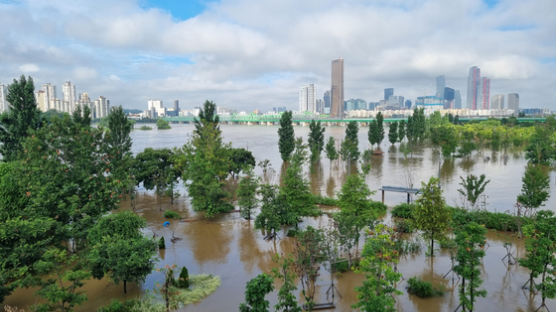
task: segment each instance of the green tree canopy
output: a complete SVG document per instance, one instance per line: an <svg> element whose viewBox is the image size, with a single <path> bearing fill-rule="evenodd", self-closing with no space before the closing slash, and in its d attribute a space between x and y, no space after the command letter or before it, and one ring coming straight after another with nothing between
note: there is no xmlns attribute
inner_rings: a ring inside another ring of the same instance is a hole
<svg viewBox="0 0 556 312"><path fill-rule="evenodd" d="M390 125L389 130L388 137L391 144L396 144L394 143L398 142L398 122L392 122Z"/></svg>
<svg viewBox="0 0 556 312"><path fill-rule="evenodd" d="M269 302L265 298L266 295L271 292L274 288L273 284L273 280L271 276L263 273L252 279L247 283L245 293L245 303L242 303L239 308L240 312L269 312Z"/></svg>
<svg viewBox="0 0 556 312"><path fill-rule="evenodd" d="M549 196L550 183L548 175L542 166L528 165L522 180L523 183L521 191L517 198L518 203L530 210L542 206Z"/></svg>
<svg viewBox="0 0 556 312"><path fill-rule="evenodd" d="M310 130L308 141L309 149L311 153L311 161L314 162L320 160L320 155L324 147L324 134L325 130L323 126L321 125L321 121L312 120L309 126Z"/></svg>
<svg viewBox="0 0 556 312"><path fill-rule="evenodd" d="M295 138L294 131L292 123L292 111L287 111L282 114L280 121L280 128L278 129L279 139L279 150L283 161L285 162L289 160L290 156L293 151L295 147Z"/></svg>
<svg viewBox="0 0 556 312"><path fill-rule="evenodd" d="M358 124L354 121L350 121L346 128L345 136L344 140L341 145L341 149L340 153L343 159L347 161L356 161L359 157L360 153L358 147Z"/></svg>

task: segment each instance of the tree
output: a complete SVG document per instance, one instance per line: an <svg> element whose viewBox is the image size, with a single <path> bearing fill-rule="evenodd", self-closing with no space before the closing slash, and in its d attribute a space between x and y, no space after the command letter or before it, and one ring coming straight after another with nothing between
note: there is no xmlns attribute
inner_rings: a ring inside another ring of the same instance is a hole
<svg viewBox="0 0 556 312"><path fill-rule="evenodd" d="M358 245L361 231L365 226L369 226L378 216L379 211L374 211L369 198L373 193L368 188L363 177L358 174L353 174L348 176L338 196L340 212L334 215L334 219L339 233L348 246L354 246L358 251ZM351 254L348 247L348 256L351 258ZM351 259L349 259L350 263L351 265Z"/></svg>
<svg viewBox="0 0 556 312"><path fill-rule="evenodd" d="M456 150L458 141L456 132L453 125L447 124L442 125L431 129L432 134L431 136L435 137L436 143L438 145L441 147L442 154L445 159L451 157Z"/></svg>
<svg viewBox="0 0 556 312"><path fill-rule="evenodd" d="M542 299L542 303L538 310L543 306L546 307L545 302L546 298L554 298L556 295L556 259L554 255L556 252L556 218L552 211L544 210L538 212L534 219L534 221L524 227L526 256L525 258L519 260L520 265L530 269L529 288L533 293L533 286L541 292ZM540 283L535 284L533 280L540 275L541 277Z"/></svg>
<svg viewBox="0 0 556 312"><path fill-rule="evenodd" d="M246 171L246 175L240 181L238 189L238 204L240 207L240 212L241 216L247 220L251 219L252 210L257 207L258 202L256 196L259 183L259 179L254 175L252 167Z"/></svg>
<svg viewBox="0 0 556 312"><path fill-rule="evenodd" d="M275 306L275 311L294 312L302 312L301 308L298 306L297 299L294 292L297 288L295 281L296 277L294 269L294 259L290 257L281 257L277 254L273 260L278 264L278 268L273 268L272 273L273 277L282 281L282 286L278 293L278 300Z"/></svg>
<svg viewBox="0 0 556 312"><path fill-rule="evenodd" d="M24 140L29 134L29 130L35 130L41 127L40 111L37 109L34 93L34 85L31 77L26 78L22 75L18 81L14 79L12 84L9 85L6 100L9 104L9 111L0 114L0 153L5 161L10 161L20 158L23 151L22 144Z"/></svg>
<svg viewBox="0 0 556 312"><path fill-rule="evenodd" d="M137 184L143 183L143 186L148 190L154 189L158 197L168 189L171 191L172 199L173 202L173 188L179 176L179 172L175 169L173 160L174 152L168 148L158 149L146 148L144 151L137 154L135 161L136 181Z"/></svg>
<svg viewBox="0 0 556 312"><path fill-rule="evenodd" d="M163 119L157 119L156 124L158 130L166 130L171 129L169 122Z"/></svg>
<svg viewBox="0 0 556 312"><path fill-rule="evenodd" d="M462 188L457 191L464 196L469 203L471 203L472 208L474 208L477 201L480 196L484 191L486 186L491 180L486 180L486 175L482 174L478 177L471 174L464 179L461 175L460 178L461 182L459 184Z"/></svg>
<svg viewBox="0 0 556 312"><path fill-rule="evenodd" d="M321 121L312 120L310 124L310 131L308 141L309 149L311 153L311 161L314 162L318 161L320 159L320 155L324 147L324 134L325 130L323 126L321 125Z"/></svg>
<svg viewBox="0 0 556 312"><path fill-rule="evenodd" d="M350 162L355 161L359 158L360 153L358 149L358 127L356 121L350 121L346 127L345 138L341 145L341 149L340 153L343 159Z"/></svg>
<svg viewBox="0 0 556 312"><path fill-rule="evenodd" d="M413 214L416 227L423 232L425 238L430 240L430 251L431 257L434 256L434 241L443 238L450 222L450 212L446 207L438 179L431 177L428 183L422 182L420 198L417 199L415 208Z"/></svg>
<svg viewBox="0 0 556 312"><path fill-rule="evenodd" d="M255 220L255 228L263 230L266 234L266 238L274 238L276 235L276 231L279 229L281 221L280 215L281 205L282 203L278 200L277 191L277 186L268 184L262 184L259 190L259 194L261 195L261 207L260 212L257 216Z"/></svg>
<svg viewBox="0 0 556 312"><path fill-rule="evenodd" d="M176 282L177 287L182 288L189 288L190 284L189 278L189 274L187 268L184 266L183 266L180 272L178 280Z"/></svg>
<svg viewBox="0 0 556 312"><path fill-rule="evenodd" d="M517 200L523 206L531 211L543 205L549 196L550 183L548 175L543 169L542 167L533 165L528 165L523 178L522 177L523 186L522 184L521 194L518 195Z"/></svg>
<svg viewBox="0 0 556 312"><path fill-rule="evenodd" d="M549 164L551 160L556 158L556 142L553 137L554 129L552 129L547 125L540 125L535 127L535 132L531 137L528 145L526 149L526 157L530 163L535 164L541 164L545 165Z"/></svg>
<svg viewBox="0 0 556 312"><path fill-rule="evenodd" d="M472 151L476 149L476 145L474 141L475 137L473 131L469 130L464 130L462 134L462 136L460 146L458 150L459 154L464 157L469 157L467 156L471 155Z"/></svg>
<svg viewBox="0 0 556 312"><path fill-rule="evenodd" d="M219 127L219 119L216 113L216 105L212 102L206 101L203 108L199 114L199 118L195 120L195 128L192 138L180 151L177 161L178 167L182 169L182 178L186 183L194 210L204 212L206 216L211 217L219 213L232 210L233 206L229 202L230 195L224 188L225 180L229 173L230 164L229 147L222 144L221 131Z"/></svg>
<svg viewBox="0 0 556 312"><path fill-rule="evenodd" d="M71 268L67 267L79 260L77 255L71 255L65 250L54 248L50 248L44 254L41 260L35 264L36 271L45 277L37 283L42 287L37 293L42 297L46 299L47 303L40 304L36 306L36 311L73 311L73 308L87 300L87 296L79 289L84 285L84 281L90 277L90 273L77 267Z"/></svg>
<svg viewBox="0 0 556 312"><path fill-rule="evenodd" d="M392 312L396 311L394 306L395 302L394 295L402 293L396 289L396 283L401 279L401 274L395 271L393 267L398 261L399 255L395 247L395 243L393 237L393 229L379 223L371 233L363 247L362 258L360 262L359 271L366 272L366 278L363 282L362 286L356 288L359 301L352 306L368 312Z"/></svg>
<svg viewBox="0 0 556 312"><path fill-rule="evenodd" d="M398 123L396 122L394 122L390 124L388 136L389 140L391 144L396 144L394 143L398 142Z"/></svg>
<svg viewBox="0 0 556 312"><path fill-rule="evenodd" d="M378 112L376 116L375 120L371 121L369 125L368 139L371 144L372 145L376 144L380 146L381 141L383 140L384 136L383 117L381 112Z"/></svg>
<svg viewBox="0 0 556 312"><path fill-rule="evenodd" d="M289 160L290 156L293 151L295 147L295 142L294 131L292 123L292 111L287 111L282 114L280 121L280 127L278 131L279 137L279 150L283 161L286 162Z"/></svg>
<svg viewBox="0 0 556 312"><path fill-rule="evenodd" d="M316 280L319 274L320 265L326 258L324 243L324 235L322 230L308 226L305 230L297 233L295 244L296 268L297 274L300 279L302 287L302 293L305 299L306 305L305 309L311 311L314 305L314 297L316 289Z"/></svg>
<svg viewBox="0 0 556 312"><path fill-rule="evenodd" d="M485 234L487 230L482 226L474 222L470 222L457 231L455 240L457 245L456 264L453 269L461 278L461 283L459 289L459 295L460 305L463 311L473 311L476 297L486 297L486 290L478 290L482 282L480 275L479 265L481 264L481 260L485 253L483 249L486 242Z"/></svg>
<svg viewBox="0 0 556 312"><path fill-rule="evenodd" d="M338 154L336 148L335 140L333 137L329 137L329 139L325 147L325 149L327 157L330 161L331 162L334 160L338 159Z"/></svg>
<svg viewBox="0 0 556 312"><path fill-rule="evenodd" d="M239 175L241 171L254 167L256 164L255 159L253 155L249 150L242 148L230 148L228 151L230 155L229 174L234 178Z"/></svg>
<svg viewBox="0 0 556 312"><path fill-rule="evenodd" d="M400 120L398 124L398 142L402 142L406 135L406 121L404 120Z"/></svg>
<svg viewBox="0 0 556 312"><path fill-rule="evenodd" d="M91 248L88 257L92 271L93 276L100 280L105 274L109 274L112 280L117 284L122 280L125 294L127 291L127 281L139 282L144 280L147 275L151 272L154 266L153 260L156 249L156 243L153 241L144 237L141 232L141 228L145 226L146 222L140 217L131 212L127 211L106 216L101 219L91 230L88 237Z"/></svg>
<svg viewBox="0 0 556 312"><path fill-rule="evenodd" d="M240 312L269 312L269 302L265 298L266 294L270 293L274 289L273 285L273 281L272 277L268 275L263 273L252 279L248 282L246 286L245 297L245 303L241 303L239 308Z"/></svg>

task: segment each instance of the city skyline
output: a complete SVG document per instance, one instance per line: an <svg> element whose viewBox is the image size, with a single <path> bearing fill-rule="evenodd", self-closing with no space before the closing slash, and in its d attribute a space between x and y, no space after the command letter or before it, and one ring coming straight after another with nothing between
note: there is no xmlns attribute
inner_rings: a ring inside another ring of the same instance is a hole
<svg viewBox="0 0 556 312"><path fill-rule="evenodd" d="M468 67L476 65L491 78L491 94L519 93L522 106L556 108L553 89L548 86L556 84L556 44L551 31L556 28L556 20L549 14L556 9L555 2L538 0L521 3L508 0L492 1L445 1L431 0L421 2L399 1L394 3L350 0L340 4L333 1L300 3L293 1L270 2L241 0L199 1L194 8L178 8L161 2L125 0L117 3L101 0L93 2L73 3L58 1L9 1L0 3L0 24L6 35L0 53L4 56L0 62L0 84L7 85L22 74L33 76L37 86L50 81L70 80L93 94L103 94L116 105L141 109L148 98L179 99L185 107L199 106L208 98L220 105L245 110L269 110L273 107L297 108L299 87L310 82L320 91L330 87L330 60L340 55L344 58L344 98L381 99L384 88L394 87L397 93L411 99L435 93L434 77L444 75L450 87L460 91L465 102Z"/></svg>

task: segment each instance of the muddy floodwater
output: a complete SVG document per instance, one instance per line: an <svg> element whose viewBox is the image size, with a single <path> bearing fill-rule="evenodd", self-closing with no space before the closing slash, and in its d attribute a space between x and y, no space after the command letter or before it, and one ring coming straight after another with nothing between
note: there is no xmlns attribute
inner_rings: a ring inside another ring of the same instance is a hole
<svg viewBox="0 0 556 312"><path fill-rule="evenodd" d="M290 253L294 243L282 233L276 242L264 240L262 234L254 228L253 222L242 220L237 213L229 213L210 220L198 219L190 207L184 188L180 185L181 196L173 206L166 198L158 199L151 193L141 189L137 199L136 212L144 217L148 224L147 235L165 236L167 249L160 252L156 267L167 265L187 266L190 274L208 273L220 276L222 284L214 293L199 303L187 306L180 311L238 311L239 304L243 301L246 282L261 272L270 272L275 265L271 258L276 253ZM461 205L462 201L457 191L460 176L485 174L491 181L486 188L486 196L481 200L483 208L492 211L513 211L516 198L521 188L521 180L526 162L521 151L476 151L469 160L459 159L443 162L441 156L431 148L423 148L405 156L396 149L391 149L385 139L382 146L384 156L371 158L371 170L365 179L372 191L384 185L419 187L421 182L432 176L440 177L447 204ZM433 259L425 255L424 243L421 252L401 259L397 269L404 275L397 288L404 293L396 297L398 311L452 311L458 306L457 277L450 273L451 259L449 252L439 249ZM523 241L508 233L490 231L487 235L486 253L481 268L483 282L482 286L488 293L486 297L477 299L475 311L534 311L539 304L540 295L533 299L520 287L528 278L528 271L516 265L506 265L500 260L506 255L505 242L512 243L512 254L517 258L524 256ZM280 178L281 162L277 144L277 127L221 125L224 141L232 143L234 147L245 147L252 151L257 160L269 159L274 170L267 177L275 183ZM79 307L77 311L93 311L115 299L130 299L152 292L163 279L162 273L152 272L141 285L128 284L128 294L124 296L122 285L115 285L107 279L88 281L84 287L89 300ZM139 152L147 148L181 147L193 130L193 125L173 125L171 130L133 131L133 153ZM336 194L345 179L346 169L343 163L329 163L324 155L319 167L306 171L313 193L331 196ZM351 272L333 276L338 292L335 297L336 311L351 311L351 305L357 301L355 287L360 285L364 276ZM425 299L410 295L405 291L406 281L415 275L446 288L445 296ZM9 296L4 303L26 308L38 302L34 289L22 289ZM323 267L320 271L317 302L327 302L326 292L330 284L330 273ZM163 227L165 209L177 210L187 222L173 220L168 228ZM386 193L385 203L391 206L406 201L406 194ZM551 172L551 197L544 208L554 209L556 202L555 172ZM333 136L338 140L343 139L345 127L328 127L325 136ZM323 227L328 226L329 219L325 216L308 219L303 223ZM360 150L368 149L367 128L362 128L359 134ZM296 136L307 137L308 127L295 127ZM548 309L556 312L556 301L548 300ZM267 296L272 305L276 302L276 292ZM123 201L120 209L129 209L129 202ZM375 200L381 200L381 193L373 194ZM180 238L173 243L169 242L172 236Z"/></svg>

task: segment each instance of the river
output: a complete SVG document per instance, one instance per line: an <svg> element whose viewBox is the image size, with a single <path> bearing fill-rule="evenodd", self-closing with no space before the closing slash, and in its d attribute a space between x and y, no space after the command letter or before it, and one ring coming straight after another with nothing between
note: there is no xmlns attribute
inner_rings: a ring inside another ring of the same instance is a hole
<svg viewBox="0 0 556 312"><path fill-rule="evenodd" d="M245 282L262 272L269 272L274 266L271 256L275 253L292 251L292 240L283 236L275 244L264 240L260 232L253 229L253 223L242 220L237 213L226 214L215 219L186 222L173 221L167 229L163 227L163 210L168 209L179 211L183 218L195 217L182 186L180 199L172 207L167 199L157 200L153 193L140 190L135 210L147 220L149 231L166 237L167 249L160 253L156 267L174 264L188 267L190 274L208 273L220 276L222 283L218 290L201 302L185 307L180 311L238 311L238 305L244 301ZM373 191L384 185L417 187L431 176L440 177L447 204L460 206L463 202L458 193L460 176L485 174L491 181L486 188L486 197L481 200L484 208L493 211L512 211L519 192L526 162L521 151L476 151L469 160L443 161L441 156L431 148L423 148L405 156L385 140L382 144L383 156L372 158L370 171L365 180ZM490 231L487 236L486 254L481 269L483 281L482 287L488 292L486 298L477 298L476 311L535 311L541 298L532 299L519 288L528 279L528 271L516 265L505 266L500 259L506 254L505 242L512 243L514 257L524 256L523 242L510 234ZM403 276L398 285L403 294L396 297L398 311L453 311L458 304L457 289L453 287L451 275L444 279L443 275L449 271L451 264L449 252L441 251L431 260L425 254L423 245L423 252L401 259L398 267ZM257 161L269 159L276 174L269 175L272 180L278 181L281 169L281 161L277 143L277 127L262 126L221 125L224 142L232 142L234 147L245 147L252 151ZM134 298L151 289L164 278L159 272L152 272L142 285L128 284L128 294L124 296L121 284L116 286L107 279L90 281L84 287L89 299L77 310L92 311L114 299ZM173 125L171 130L132 131L133 152L137 153L146 148L181 147L193 131L193 125ZM337 193L345 178L345 164L331 163L323 156L320 166L311 171L306 169L313 192L331 196ZM335 276L341 298L336 294L336 311L351 311L350 305L357 301L355 287L361 284L363 277L355 273L346 273ZM447 292L441 297L422 299L407 294L405 290L407 280L413 275L446 286ZM5 304L27 307L38 302L33 289L22 289L7 298ZM330 275L323 267L318 281L320 295L318 301L326 301L324 294L329 285ZM327 127L325 137L332 136L339 142L344 136L345 127ZM406 194L386 193L385 203L393 205L406 201ZM368 149L367 127L359 131L359 150ZM555 173L551 171L551 196L545 207L555 207ZM323 227L328 224L327 216L306 221ZM307 140L308 127L295 127L295 134ZM550 299L547 306L553 312L556 308L556 302ZM275 292L267 296L272 305L276 299ZM120 209L129 209L129 202L123 201ZM169 242L172 235L182 238L174 243ZM382 198L378 191L373 196L376 201Z"/></svg>

